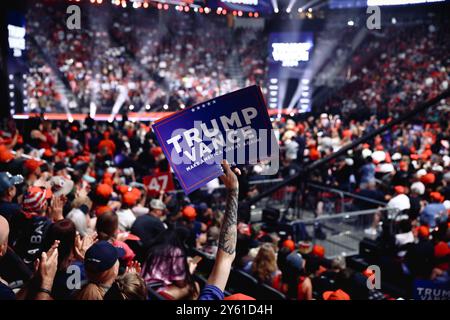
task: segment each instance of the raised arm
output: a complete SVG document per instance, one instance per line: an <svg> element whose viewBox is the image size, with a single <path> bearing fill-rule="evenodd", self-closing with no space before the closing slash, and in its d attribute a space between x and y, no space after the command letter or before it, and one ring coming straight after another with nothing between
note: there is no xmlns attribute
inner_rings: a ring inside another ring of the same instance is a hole
<svg viewBox="0 0 450 320"><path fill-rule="evenodd" d="M223 164L224 170L224 175L220 177L227 189L227 194L226 207L219 237L218 249L214 266L212 271L208 279L208 284L213 285L223 291L224 291L230 272L232 264L236 254L237 230L238 189L238 181L237 177L230 168L228 163L224 160ZM239 170L235 169L237 174L241 174Z"/></svg>

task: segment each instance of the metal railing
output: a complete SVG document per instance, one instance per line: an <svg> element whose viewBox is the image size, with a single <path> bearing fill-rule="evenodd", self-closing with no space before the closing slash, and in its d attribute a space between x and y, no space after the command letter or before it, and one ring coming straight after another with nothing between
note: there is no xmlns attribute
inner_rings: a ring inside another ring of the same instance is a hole
<svg viewBox="0 0 450 320"><path fill-rule="evenodd" d="M389 208L377 208L379 209L359 210L336 214L326 215L293 221L290 224L294 233L294 241L308 240L325 248L326 257L331 259L339 255L347 256L351 255L358 254L360 241L367 237L372 238L376 238L380 233L382 224L384 220L383 216L392 214L396 215L397 210Z"/></svg>

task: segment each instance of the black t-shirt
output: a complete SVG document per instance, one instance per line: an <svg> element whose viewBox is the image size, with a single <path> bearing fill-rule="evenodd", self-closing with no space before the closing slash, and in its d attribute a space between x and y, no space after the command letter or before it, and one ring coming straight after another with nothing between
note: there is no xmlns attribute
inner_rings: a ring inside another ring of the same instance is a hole
<svg viewBox="0 0 450 320"><path fill-rule="evenodd" d="M21 212L17 218L13 219L12 226L11 241L10 243L15 251L23 260L27 266L32 266L34 261L39 255L41 253L42 245L46 233L49 227L52 223L51 220L44 216L30 215Z"/></svg>
<svg viewBox="0 0 450 320"><path fill-rule="evenodd" d="M21 213L21 206L16 203L15 203L0 201L0 215L4 216L8 221L10 224L11 222L11 218Z"/></svg>
<svg viewBox="0 0 450 320"><path fill-rule="evenodd" d="M131 229L131 233L137 236L141 239L142 244L147 248L151 243L161 232L165 230L164 224L158 219L148 214L140 216L136 219Z"/></svg>
<svg viewBox="0 0 450 320"><path fill-rule="evenodd" d="M10 288L2 282L0 280L0 300L16 300L15 294L14 293L11 288Z"/></svg>

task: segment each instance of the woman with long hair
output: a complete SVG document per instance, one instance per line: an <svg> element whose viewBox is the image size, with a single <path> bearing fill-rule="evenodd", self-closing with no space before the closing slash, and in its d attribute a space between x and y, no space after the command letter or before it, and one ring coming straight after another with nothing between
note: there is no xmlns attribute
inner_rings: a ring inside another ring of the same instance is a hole
<svg viewBox="0 0 450 320"><path fill-rule="evenodd" d="M164 231L157 237L151 246L145 262L143 266L141 274L147 284L155 288L157 292L169 299L177 300L182 299L195 299L198 295L198 287L193 278L194 266L188 262L188 258L183 240L185 240L187 236L177 228Z"/></svg>
<svg viewBox="0 0 450 320"><path fill-rule="evenodd" d="M276 254L272 245L268 243L264 243L260 248L255 258L252 263L251 268L251 274L259 281L271 285L275 276L279 271L277 265L276 258Z"/></svg>
<svg viewBox="0 0 450 320"><path fill-rule="evenodd" d="M93 244L95 235L86 235L82 241L80 237L76 232L76 225L69 219L63 219L52 224L49 228L46 234L43 245L43 251L48 251L56 241L59 241L58 254L58 268L53 285L52 292L53 298L63 300L71 299L75 289L68 286L68 278L76 272L80 276L79 279L82 283L86 278L83 263L84 255L85 251Z"/></svg>
<svg viewBox="0 0 450 320"><path fill-rule="evenodd" d="M305 262L300 253L294 251L288 255L283 263L282 274L275 277L273 283L273 287L286 295L288 299L295 300L312 300L312 284L310 278L306 275L305 266Z"/></svg>

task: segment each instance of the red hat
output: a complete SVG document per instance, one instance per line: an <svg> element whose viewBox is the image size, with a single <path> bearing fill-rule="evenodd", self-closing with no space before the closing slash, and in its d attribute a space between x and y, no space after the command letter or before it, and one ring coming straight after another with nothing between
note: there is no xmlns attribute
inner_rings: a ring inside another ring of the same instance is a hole
<svg viewBox="0 0 450 320"><path fill-rule="evenodd" d="M347 293L340 289L339 289L335 291L327 291L323 293L323 299L326 300L351 300L349 295Z"/></svg>
<svg viewBox="0 0 450 320"><path fill-rule="evenodd" d="M104 183L98 185L96 190L96 194L105 199L108 199L111 195L113 191L112 187L109 185Z"/></svg>
<svg viewBox="0 0 450 320"><path fill-rule="evenodd" d="M14 154L4 145L0 145L0 163L6 163L14 159Z"/></svg>
<svg viewBox="0 0 450 320"><path fill-rule="evenodd" d="M428 173L424 175L420 178L420 181L425 184L432 184L434 183L436 178L434 174L432 173Z"/></svg>
<svg viewBox="0 0 450 320"><path fill-rule="evenodd" d="M409 170L408 169L408 163L404 161L400 161L399 165L400 169L400 170L405 171Z"/></svg>
<svg viewBox="0 0 450 320"><path fill-rule="evenodd" d="M134 206L136 203L138 199L134 193L130 192L125 192L127 193L123 194L122 199L123 203L129 206Z"/></svg>
<svg viewBox="0 0 450 320"><path fill-rule="evenodd" d="M152 149L151 147L151 152L154 158L155 156L155 158L162 154L162 152L163 152L161 147L153 147Z"/></svg>
<svg viewBox="0 0 450 320"><path fill-rule="evenodd" d="M113 211L111 207L106 205L102 206L98 206L95 210L95 213L97 217L107 212L111 212Z"/></svg>
<svg viewBox="0 0 450 320"><path fill-rule="evenodd" d="M442 202L442 201L444 198L441 193L437 192L431 192L430 195L430 199L436 202Z"/></svg>
<svg viewBox="0 0 450 320"><path fill-rule="evenodd" d="M410 157L412 160L418 160L419 157L418 154L411 154Z"/></svg>
<svg viewBox="0 0 450 320"><path fill-rule="evenodd" d="M45 149L44 154L43 152L43 156L48 158L53 156L53 153L51 149Z"/></svg>
<svg viewBox="0 0 450 320"><path fill-rule="evenodd" d="M282 244L282 248L283 247L289 248L289 249L291 252L295 250L295 245L294 241L293 241L289 239L285 240Z"/></svg>
<svg viewBox="0 0 450 320"><path fill-rule="evenodd" d="M29 173L34 173L43 163L44 162L32 159L29 159L24 162L24 167L27 171Z"/></svg>
<svg viewBox="0 0 450 320"><path fill-rule="evenodd" d="M405 187L401 186L402 185L398 185L394 187L394 189L395 193L400 194L404 194L405 192Z"/></svg>
<svg viewBox="0 0 450 320"><path fill-rule="evenodd" d="M435 257L440 258L442 258L450 254L450 249L447 243L440 241L434 248L434 253Z"/></svg>
<svg viewBox="0 0 450 320"><path fill-rule="evenodd" d="M325 256L325 248L323 246L319 245L314 245L311 253L316 256L322 258Z"/></svg>
<svg viewBox="0 0 450 320"><path fill-rule="evenodd" d="M421 225L423 226L418 227L418 233L419 237L424 238L428 238L430 234L429 227L427 226Z"/></svg>
<svg viewBox="0 0 450 320"><path fill-rule="evenodd" d="M370 145L366 143L365 143L361 146L365 149L369 149L370 147Z"/></svg>
<svg viewBox="0 0 450 320"><path fill-rule="evenodd" d="M256 299L250 296L241 293L238 293L234 294L224 298L224 300L256 300Z"/></svg>
<svg viewBox="0 0 450 320"><path fill-rule="evenodd" d="M24 197L23 204L23 210L27 212L37 212L42 210L47 200L52 197L52 193L50 189L46 189L39 187L29 187Z"/></svg>
<svg viewBox="0 0 450 320"><path fill-rule="evenodd" d="M183 208L182 213L183 217L184 217L191 221L195 220L195 219L197 215L195 208L192 206L187 206Z"/></svg>

